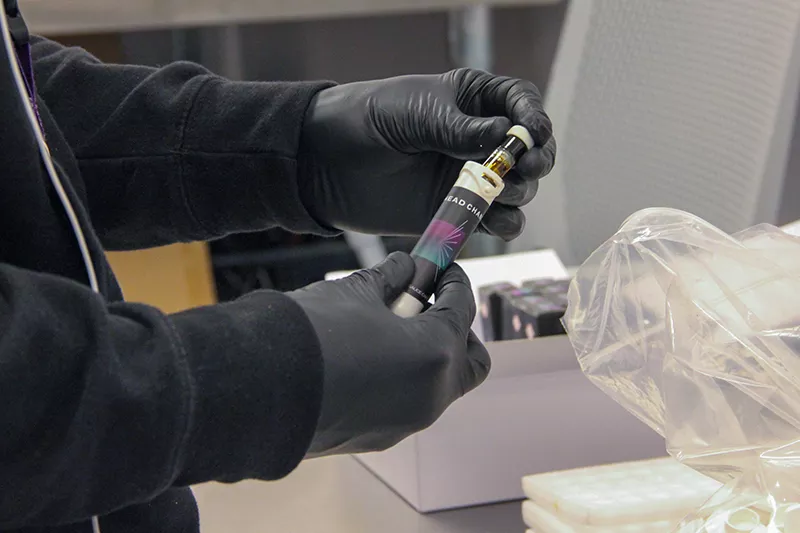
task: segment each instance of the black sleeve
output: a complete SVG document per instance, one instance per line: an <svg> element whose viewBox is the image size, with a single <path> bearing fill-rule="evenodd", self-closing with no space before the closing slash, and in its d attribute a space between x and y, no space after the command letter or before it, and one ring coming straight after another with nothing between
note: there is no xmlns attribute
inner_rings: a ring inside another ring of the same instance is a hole
<svg viewBox="0 0 800 533"><path fill-rule="evenodd" d="M38 93L55 118L77 158L86 183L90 213L104 246L112 250L142 248L180 241L207 240L231 233L279 227L296 232L331 234L314 221L301 203L297 186L297 155L302 123L309 103L318 91L332 84L289 82L233 82L214 75L196 64L181 62L158 68L102 63L82 49L63 46L41 38L34 38L33 53Z"/></svg>
<svg viewBox="0 0 800 533"><path fill-rule="evenodd" d="M80 284L61 278L0 264L0 426L0 530L69 523L149 500L167 488L214 480L229 482L252 478L271 480L287 475L304 457L313 435L321 403L322 363L318 341L305 314L289 297L276 292L256 292L238 301L167 316L148 306L127 303L109 304Z"/></svg>

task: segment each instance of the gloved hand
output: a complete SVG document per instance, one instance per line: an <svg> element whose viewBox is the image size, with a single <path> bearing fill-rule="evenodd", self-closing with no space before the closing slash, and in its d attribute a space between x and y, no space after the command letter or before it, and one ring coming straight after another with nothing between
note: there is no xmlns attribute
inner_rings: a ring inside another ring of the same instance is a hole
<svg viewBox="0 0 800 533"><path fill-rule="evenodd" d="M505 180L505 189L484 218L479 229L510 241L523 231L525 219L519 208L532 200L537 191L539 178L549 173L554 163L556 148L550 121L543 109L541 95L533 84L469 69L460 69L441 75L404 76L383 80L347 84L322 90L311 103L303 127L299 159L300 194L307 209L321 224L339 229L378 234L421 235L455 181L465 160L483 160L501 143L511 125L522 125L531 132L537 147L527 153Z"/></svg>
<svg viewBox="0 0 800 533"><path fill-rule="evenodd" d="M438 283L435 305L417 317L406 319L395 316L388 307L409 284L414 272L414 263L408 254L394 253L375 268L358 272L345 279L318 283L289 294L306 312L320 339L324 361L324 384L321 414L308 457L384 450L432 424L452 402L481 383L487 375L490 367L489 353L469 329L475 314L474 297L467 277L458 265L452 265Z"/></svg>

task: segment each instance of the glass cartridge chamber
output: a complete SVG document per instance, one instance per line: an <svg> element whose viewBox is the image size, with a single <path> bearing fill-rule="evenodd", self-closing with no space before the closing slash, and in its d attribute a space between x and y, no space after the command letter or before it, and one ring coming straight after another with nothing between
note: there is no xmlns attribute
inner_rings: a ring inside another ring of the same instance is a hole
<svg viewBox="0 0 800 533"><path fill-rule="evenodd" d="M464 165L458 178L411 254L416 266L415 276L407 289L394 303L391 309L400 317L412 317L425 310L440 277L456 258L489 209L493 201L504 189L503 179L525 153L535 145L527 129L515 125L508 132L503 144L497 147L483 164L471 161Z"/></svg>

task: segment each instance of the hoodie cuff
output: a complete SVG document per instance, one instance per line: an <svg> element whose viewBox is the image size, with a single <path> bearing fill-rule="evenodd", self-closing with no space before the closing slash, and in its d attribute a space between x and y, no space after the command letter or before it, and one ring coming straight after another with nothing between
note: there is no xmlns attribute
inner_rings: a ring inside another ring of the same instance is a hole
<svg viewBox="0 0 800 533"><path fill-rule="evenodd" d="M305 456L315 432L322 403L323 363L319 341L310 321L299 305L283 294L270 291L258 291L231 303L193 310L174 315L174 323L185 348L192 388L192 404L190 429L186 438L177 485L189 485L207 481L236 482L246 479L275 480L289 474Z"/></svg>

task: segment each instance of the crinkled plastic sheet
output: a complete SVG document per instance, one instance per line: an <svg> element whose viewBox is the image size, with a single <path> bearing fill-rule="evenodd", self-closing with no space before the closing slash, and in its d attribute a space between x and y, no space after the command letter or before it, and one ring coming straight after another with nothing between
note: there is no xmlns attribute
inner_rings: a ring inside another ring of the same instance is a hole
<svg viewBox="0 0 800 533"><path fill-rule="evenodd" d="M724 488L695 513L683 520L676 533L723 533L745 531L764 533L800 533L800 240L770 225L760 225L731 236L693 215L670 209L648 209L632 215L612 238L599 248L579 269L569 292L569 308L563 320L584 373L600 388L665 438L668 452L679 461L725 484Z"/></svg>

